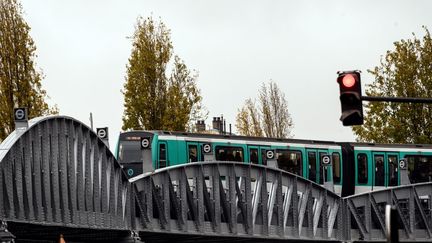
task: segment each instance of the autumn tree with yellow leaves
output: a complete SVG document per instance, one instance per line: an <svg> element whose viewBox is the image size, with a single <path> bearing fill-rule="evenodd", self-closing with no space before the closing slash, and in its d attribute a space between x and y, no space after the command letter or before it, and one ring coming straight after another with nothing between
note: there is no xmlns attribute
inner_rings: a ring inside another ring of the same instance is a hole
<svg viewBox="0 0 432 243"><path fill-rule="evenodd" d="M42 72L36 69L35 59L36 55L35 53L36 49L34 42L29 34L30 28L22 16L23 12L21 4L15 0L1 0L0 3L0 122L0 141L4 139L14 128L13 109L17 107L27 107L30 118L58 112L56 107L50 109L48 105L45 101L47 97L46 92L42 87L41 82L43 77Z"/></svg>
<svg viewBox="0 0 432 243"><path fill-rule="evenodd" d="M284 94L280 89L275 82L271 81L267 84L263 83L259 91L258 102L249 98L246 100L244 105L239 110L236 117L236 124L235 124L238 134L246 136L261 136L277 138L288 138L292 137L292 133L293 123Z"/></svg>
<svg viewBox="0 0 432 243"><path fill-rule="evenodd" d="M127 67L127 74L123 92L124 96L123 131L130 129L188 131L193 130L193 125L196 120L204 118L206 114L203 111L201 94L196 82L198 75L196 72L189 70L184 62L178 56L174 56L172 72L167 76L167 69L173 55L173 46L170 37L170 31L161 20L155 21L151 16L145 19L139 18L132 38L133 42L132 52Z"/></svg>

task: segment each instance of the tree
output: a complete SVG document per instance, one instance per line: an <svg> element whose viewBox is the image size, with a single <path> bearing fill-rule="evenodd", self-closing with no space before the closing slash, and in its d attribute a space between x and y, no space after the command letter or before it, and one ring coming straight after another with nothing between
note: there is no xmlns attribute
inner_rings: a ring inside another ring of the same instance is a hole
<svg viewBox="0 0 432 243"><path fill-rule="evenodd" d="M256 106L256 102L249 98L245 102L244 106L240 109L237 115L236 120L236 124L237 132L242 135L247 136L252 136L263 137L263 131L261 127L261 123L260 116L258 109Z"/></svg>
<svg viewBox="0 0 432 243"><path fill-rule="evenodd" d="M0 3L0 122L0 141L4 139L14 128L13 109L17 107L27 107L28 109L30 118L59 112L56 107L50 109L44 98L47 98L46 91L42 88L41 81L43 77L42 73L35 68L36 47L32 39L29 34L30 28L23 18L22 7L16 0L1 0Z"/></svg>
<svg viewBox="0 0 432 243"><path fill-rule="evenodd" d="M135 30L133 37L133 46L127 69L126 83L124 85L124 99L123 130L132 129L136 130L140 129L151 130L172 130L185 131L191 120L195 119L194 115L199 114L202 108L201 103L202 98L196 84L197 74L192 74L184 63L179 57L175 56L173 72L168 78L166 72L168 64L173 54L173 48L170 36L170 31L162 21L154 21L152 17L148 17L147 19L139 18Z"/></svg>
<svg viewBox="0 0 432 243"><path fill-rule="evenodd" d="M394 43L395 49L387 52L384 58L381 58L380 65L369 71L375 78L374 82L366 88L366 94L370 96L409 97L432 98L432 41L428 29L424 27L426 34L422 39L418 39L413 32L413 39L401 40ZM391 103L372 102L365 105L365 122L363 126L354 126L353 131L357 136L358 141L381 143L432 143L432 105L426 104Z"/></svg>
<svg viewBox="0 0 432 243"><path fill-rule="evenodd" d="M166 109L164 121L165 123L165 129L177 131L194 130L194 122L203 117L202 110L202 103L201 105L202 98L196 84L197 74L192 74L187 68L184 62L177 56L174 57L174 69L168 83Z"/></svg>
<svg viewBox="0 0 432 243"><path fill-rule="evenodd" d="M271 81L266 85L264 82L259 92L258 104L250 98L246 100L244 106L239 111L236 117L236 127L239 134L247 136L262 136L278 138L287 138L292 137L291 132L293 124L288 108L284 93L280 90L276 83Z"/></svg>
<svg viewBox="0 0 432 243"><path fill-rule="evenodd" d="M172 44L170 38L170 31L162 22L157 23L150 17L145 20L139 17L133 38L133 47L127 70L126 82L124 86L125 91L123 92L125 101L125 108L123 118L123 130L130 128L135 130L142 129L153 130L162 128L162 119L164 115L165 109L161 108L165 103L167 81L165 75L166 66L170 59L172 54Z"/></svg>

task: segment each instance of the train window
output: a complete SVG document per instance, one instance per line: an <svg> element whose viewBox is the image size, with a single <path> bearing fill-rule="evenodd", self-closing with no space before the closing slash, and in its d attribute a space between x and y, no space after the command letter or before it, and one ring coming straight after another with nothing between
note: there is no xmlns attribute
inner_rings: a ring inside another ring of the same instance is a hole
<svg viewBox="0 0 432 243"><path fill-rule="evenodd" d="M375 181L374 185L377 186L384 186L384 156L382 155L376 155L374 156L375 166Z"/></svg>
<svg viewBox="0 0 432 243"><path fill-rule="evenodd" d="M340 154L338 153L332 153L332 161L333 181L335 184L339 184L341 180L341 171Z"/></svg>
<svg viewBox="0 0 432 243"><path fill-rule="evenodd" d="M197 145L188 145L188 150L189 162L197 162L198 160L198 149Z"/></svg>
<svg viewBox="0 0 432 243"><path fill-rule="evenodd" d="M159 146L159 168L163 168L167 166L167 162L166 157L167 159L166 152L167 152L166 149L166 144L164 143L160 143Z"/></svg>
<svg viewBox="0 0 432 243"><path fill-rule="evenodd" d="M309 180L316 182L316 153L314 152L308 152L309 171Z"/></svg>
<svg viewBox="0 0 432 243"><path fill-rule="evenodd" d="M397 156L395 155L388 155L388 172L389 170L388 177L388 186L397 186L398 182L398 170L397 161L398 163Z"/></svg>
<svg viewBox="0 0 432 243"><path fill-rule="evenodd" d="M119 163L124 164L122 163L127 163L142 162L142 154L140 146L140 141L120 141L119 148L118 157Z"/></svg>
<svg viewBox="0 0 432 243"><path fill-rule="evenodd" d="M301 151L283 150L276 150L278 167L279 168L294 174L301 175L302 173Z"/></svg>
<svg viewBox="0 0 432 243"><path fill-rule="evenodd" d="M368 163L366 154L362 153L357 155L357 172L358 178L357 183L360 184L367 184L368 182Z"/></svg>
<svg viewBox="0 0 432 243"><path fill-rule="evenodd" d="M258 158L258 149L252 148L248 151L250 151L250 162L254 164L258 164L259 163Z"/></svg>
<svg viewBox="0 0 432 243"><path fill-rule="evenodd" d="M406 156L406 157L408 164L408 171L410 182L413 183L427 182L431 181L432 177L432 156L420 156L417 155L413 156Z"/></svg>
<svg viewBox="0 0 432 243"><path fill-rule="evenodd" d="M236 161L240 162L243 161L243 148L239 147L218 146L217 146L216 147L216 160L221 161Z"/></svg>

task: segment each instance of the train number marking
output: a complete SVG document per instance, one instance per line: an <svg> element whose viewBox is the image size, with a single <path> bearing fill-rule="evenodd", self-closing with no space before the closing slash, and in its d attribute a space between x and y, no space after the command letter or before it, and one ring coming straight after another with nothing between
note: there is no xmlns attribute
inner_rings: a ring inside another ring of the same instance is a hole
<svg viewBox="0 0 432 243"><path fill-rule="evenodd" d="M331 161L330 156L328 155L323 155L322 158L322 164L325 165L329 165Z"/></svg>
<svg viewBox="0 0 432 243"><path fill-rule="evenodd" d="M266 153L267 160L268 159L273 159L274 157L274 152L272 150L268 150Z"/></svg>
<svg viewBox="0 0 432 243"><path fill-rule="evenodd" d="M399 162L399 166L401 169L405 169L406 165L406 161L403 159L402 158Z"/></svg>
<svg viewBox="0 0 432 243"><path fill-rule="evenodd" d="M204 143L203 148L204 153L210 153L211 152L211 148L210 144L205 144Z"/></svg>
<svg viewBox="0 0 432 243"><path fill-rule="evenodd" d="M149 148L150 144L149 138L142 138L141 141L141 147L145 149L148 148Z"/></svg>

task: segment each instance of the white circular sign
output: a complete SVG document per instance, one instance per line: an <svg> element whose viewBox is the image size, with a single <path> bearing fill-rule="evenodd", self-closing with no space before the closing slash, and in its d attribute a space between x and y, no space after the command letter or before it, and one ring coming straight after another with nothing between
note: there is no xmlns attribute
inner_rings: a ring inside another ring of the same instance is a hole
<svg viewBox="0 0 432 243"><path fill-rule="evenodd" d="M210 144L206 144L203 146L203 150L206 154L207 153L211 152L211 148Z"/></svg>
<svg viewBox="0 0 432 243"><path fill-rule="evenodd" d="M330 156L326 155L325 154L322 158L322 162L325 166L326 165L330 164Z"/></svg>
<svg viewBox="0 0 432 243"><path fill-rule="evenodd" d="M105 129L99 129L97 133L97 135L101 138L105 138L106 137L106 133Z"/></svg>
<svg viewBox="0 0 432 243"><path fill-rule="evenodd" d="M144 148L148 148L150 143L149 139L147 138L143 138L141 142L141 146Z"/></svg>
<svg viewBox="0 0 432 243"><path fill-rule="evenodd" d="M22 109L17 109L15 112L15 116L16 120L20 120L24 119L25 115L25 111Z"/></svg>
<svg viewBox="0 0 432 243"><path fill-rule="evenodd" d="M405 159L404 161L403 159L399 161L399 166L401 169L405 169L406 164Z"/></svg>
<svg viewBox="0 0 432 243"><path fill-rule="evenodd" d="M267 158L269 159L273 159L274 155L274 152L272 150L268 150L266 153Z"/></svg>

